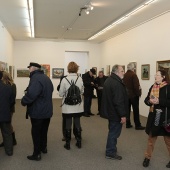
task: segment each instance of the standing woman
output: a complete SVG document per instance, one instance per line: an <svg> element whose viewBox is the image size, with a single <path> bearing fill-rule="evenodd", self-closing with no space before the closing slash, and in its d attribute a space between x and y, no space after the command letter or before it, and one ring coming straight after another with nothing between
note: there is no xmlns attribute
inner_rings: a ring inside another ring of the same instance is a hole
<svg viewBox="0 0 170 170"><path fill-rule="evenodd" d="M79 148L81 148L81 131L80 118L82 115L84 111L83 106L83 101L81 101L81 103L74 105L69 105L65 103L64 102L68 92L68 90L70 87L71 86L69 82L74 82L77 87L78 87L80 91L81 98L82 100L82 95L84 91L84 88L82 78L77 75L78 70L79 66L74 62L70 62L67 67L69 73L66 78L63 78L61 82L59 93L60 96L63 97L62 108L63 117L65 118L66 122L66 132L65 130L66 143L64 146L67 150L71 150L70 149L71 133L72 119L74 119L75 131L76 140L77 140L76 146Z"/></svg>
<svg viewBox="0 0 170 170"><path fill-rule="evenodd" d="M10 85L12 89L13 95L15 98L16 100L16 87L15 83L14 83L12 78L10 74L5 71L3 71L3 75L2 80L4 84L9 85ZM12 120L13 114L15 111L15 105L14 105L10 108L11 116L11 128L13 140L13 145L16 145L17 143L15 136L15 134L12 124ZM3 141L0 145L0 147L3 147L4 145Z"/></svg>
<svg viewBox="0 0 170 170"><path fill-rule="evenodd" d="M145 132L149 135L148 137L148 141L147 148L145 152L145 158L143 162L143 166L146 167L148 167L154 147L156 140L158 136L163 136L164 138L165 143L167 147L170 156L170 133L166 132L163 126L163 122L165 121L165 111L167 107L167 119L170 119L170 91L169 78L167 73L163 70L158 70L155 76L155 82L151 87L149 90L148 94L144 101L147 106L150 106L150 108ZM170 162L165 166L168 168L170 168Z"/></svg>

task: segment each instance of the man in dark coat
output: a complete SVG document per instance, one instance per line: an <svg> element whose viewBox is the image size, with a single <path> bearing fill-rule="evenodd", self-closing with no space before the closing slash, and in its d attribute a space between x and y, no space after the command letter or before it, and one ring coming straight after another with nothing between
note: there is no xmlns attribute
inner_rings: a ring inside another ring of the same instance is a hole
<svg viewBox="0 0 170 170"><path fill-rule="evenodd" d="M139 80L135 72L135 67L134 63L129 63L127 66L127 72L125 73L123 81L127 89L129 100L129 111L127 116L126 127L127 128L132 128L133 126L131 125L130 116L131 111L131 107L132 105L134 118L135 128L137 130L143 130L146 128L142 126L141 126L139 114L139 99L141 95L141 88L139 82Z"/></svg>
<svg viewBox="0 0 170 170"><path fill-rule="evenodd" d="M110 77L108 77L104 84L103 92L102 97L101 113L101 117L108 119L109 125L109 131L107 140L106 151L106 158L110 159L114 159L121 160L122 158L121 156L117 155L117 146L116 148L117 142L117 138L120 136L121 132L122 126L126 121L126 115L128 111L128 98L127 94L126 89L122 81L124 75L124 71L121 65L114 65L112 69L112 73Z"/></svg>
<svg viewBox="0 0 170 170"><path fill-rule="evenodd" d="M41 160L41 152L46 153L47 153L47 134L50 121L51 116L52 118L53 110L52 97L53 89L53 85L50 79L44 73L41 69L41 65L37 63L32 63L32 61L28 67L30 72L30 81L25 96L22 98L21 103L23 106L27 106L28 108L28 114L31 119L32 129L32 137L34 146L34 150L33 155L26 157L30 160Z"/></svg>
<svg viewBox="0 0 170 170"><path fill-rule="evenodd" d="M97 95L98 103L98 115L100 115L101 104L102 100L101 102L102 98L102 95L104 83L107 78L108 77L104 75L103 71L99 71L98 76L95 80L95 83Z"/></svg>
<svg viewBox="0 0 170 170"><path fill-rule="evenodd" d="M90 117L90 115L95 115L91 113L91 106L92 102L93 92L95 85L94 80L94 76L92 76L96 74L96 73L95 69L92 68L91 70L86 73L82 75L83 82L84 86L84 116L86 117Z"/></svg>
<svg viewBox="0 0 170 170"><path fill-rule="evenodd" d="M15 102L15 97L12 91L12 89L10 85L7 85L2 82L2 78L3 74L1 70L0 73L0 126L2 134L3 140L5 151L8 156L12 156L13 154L13 140L12 136L11 121L11 108L14 106Z"/></svg>

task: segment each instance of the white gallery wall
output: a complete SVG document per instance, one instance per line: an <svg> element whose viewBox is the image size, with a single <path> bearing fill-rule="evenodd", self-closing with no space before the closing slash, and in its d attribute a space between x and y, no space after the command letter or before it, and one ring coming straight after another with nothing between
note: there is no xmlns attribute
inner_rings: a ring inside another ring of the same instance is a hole
<svg viewBox="0 0 170 170"><path fill-rule="evenodd" d="M30 62L37 62L41 64L49 64L50 66L50 77L53 83L54 87L53 99L54 98L59 98L58 93L56 89L58 84L59 84L59 79L53 79L52 76L52 68L64 68L65 64L65 52L69 51L80 52L87 52L88 54L88 70L92 67L97 67L98 69L101 64L100 61L100 57L99 46L100 45L86 42L64 42L42 41L15 41L14 46L14 57L15 73L15 77L14 79L17 86L17 99L20 99L22 96L24 91L28 85L29 81L29 78L23 78L17 77L16 70L19 69L26 69ZM65 69L65 74L67 74L66 70ZM82 62L84 61L83 59Z"/></svg>
<svg viewBox="0 0 170 170"><path fill-rule="evenodd" d="M7 63L9 64L7 65L13 65L13 43L14 43L13 39L10 34L9 34L7 30L1 22L0 20L0 61Z"/></svg>
<svg viewBox="0 0 170 170"><path fill-rule="evenodd" d="M130 62L137 62L137 73L142 89L142 96L140 100L140 114L147 117L149 108L143 102L147 94L150 87L154 82L154 77L156 70L156 61L166 60L170 60L170 21L169 23L170 17L170 12L156 18L137 27L115 37L105 42L100 44L101 54L101 59L102 67L106 68L106 65L111 65L111 68L115 64L127 65ZM141 65L150 63L150 80L141 80Z"/></svg>

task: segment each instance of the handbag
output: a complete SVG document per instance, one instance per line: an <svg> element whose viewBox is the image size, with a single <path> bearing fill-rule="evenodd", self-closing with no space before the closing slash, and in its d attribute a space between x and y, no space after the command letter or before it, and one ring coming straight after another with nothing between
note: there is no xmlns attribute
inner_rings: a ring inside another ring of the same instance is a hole
<svg viewBox="0 0 170 170"><path fill-rule="evenodd" d="M166 132L170 132L170 119L167 119L167 106L165 109L165 121L163 122L163 126ZM166 88L166 100L167 98L167 86Z"/></svg>

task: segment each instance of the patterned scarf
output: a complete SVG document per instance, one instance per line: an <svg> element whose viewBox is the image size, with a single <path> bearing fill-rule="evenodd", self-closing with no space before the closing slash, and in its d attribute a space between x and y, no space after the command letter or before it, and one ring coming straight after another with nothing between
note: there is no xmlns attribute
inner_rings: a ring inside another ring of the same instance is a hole
<svg viewBox="0 0 170 170"><path fill-rule="evenodd" d="M159 92L160 88L165 87L163 86L167 85L167 82L165 81L163 82L162 82L159 84L155 83L152 88L150 95L150 97L153 96L159 98ZM153 110L154 106L153 104L150 108L150 112L153 112L154 108Z"/></svg>

